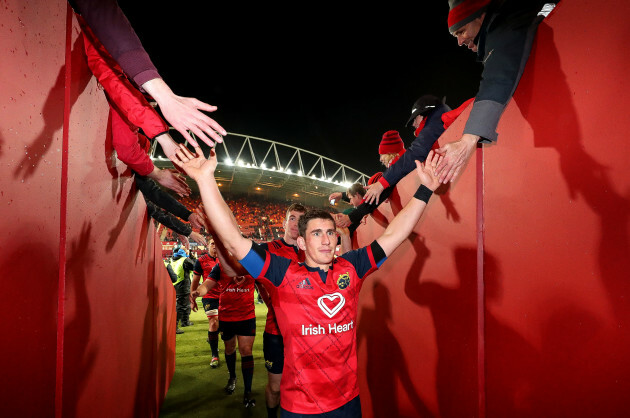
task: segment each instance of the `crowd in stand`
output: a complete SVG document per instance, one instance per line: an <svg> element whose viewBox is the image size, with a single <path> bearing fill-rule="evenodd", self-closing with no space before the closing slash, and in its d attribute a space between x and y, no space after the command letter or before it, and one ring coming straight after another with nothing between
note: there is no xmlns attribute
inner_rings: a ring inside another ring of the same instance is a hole
<svg viewBox="0 0 630 418"><path fill-rule="evenodd" d="M258 242L267 241L277 239L284 234L283 225L285 218L286 207L290 203L257 198L253 198L250 196L232 196L226 195L226 202L232 211L243 235ZM179 198L179 200L188 210L193 211L202 203L199 195L190 195ZM177 241L177 235L168 229L165 235L161 240L170 242ZM198 232L199 228L192 228Z"/></svg>

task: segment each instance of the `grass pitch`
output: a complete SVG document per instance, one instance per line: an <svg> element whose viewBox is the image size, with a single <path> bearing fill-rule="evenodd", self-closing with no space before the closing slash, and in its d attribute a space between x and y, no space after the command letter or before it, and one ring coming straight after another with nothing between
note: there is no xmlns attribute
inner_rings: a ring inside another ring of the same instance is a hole
<svg viewBox="0 0 630 418"><path fill-rule="evenodd" d="M264 366L262 343L262 335L264 330L267 311L266 304L256 304L256 337L253 348L254 368L252 392L257 404L254 408L247 409L242 405L243 391L243 381L241 371L240 354L237 354L236 368L237 380L236 391L231 395L226 395L223 389L229 376L225 363L223 342L219 339L220 366L215 369L210 369L211 352L207 341L208 321L199 298L198 301L199 311L191 313L190 319L195 325L183 328L185 333L176 336L176 363L175 372L167 395L160 411L160 417L211 417L215 418L230 417L267 417L264 395L264 389L267 383L267 372Z"/></svg>

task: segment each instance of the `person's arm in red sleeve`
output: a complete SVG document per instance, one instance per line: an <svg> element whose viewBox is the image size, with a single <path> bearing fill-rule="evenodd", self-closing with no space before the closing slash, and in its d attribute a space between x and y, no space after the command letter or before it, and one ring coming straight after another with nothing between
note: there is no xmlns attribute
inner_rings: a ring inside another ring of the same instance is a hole
<svg viewBox="0 0 630 418"><path fill-rule="evenodd" d="M166 120L192 144L196 146L197 142L187 130L190 130L199 138L211 147L217 142L223 142L222 136L228 135L223 127L204 113L217 111L217 107L190 97L177 96L160 76L130 23L120 8L116 0L71 0L69 2L77 14L85 20L83 24L92 28L116 62L120 64L125 73L139 86L156 100Z"/></svg>
<svg viewBox="0 0 630 418"><path fill-rule="evenodd" d="M138 141L138 135L137 128L133 130L123 118L116 107L110 106L111 114L111 121L112 143L113 147L116 151L118 159L124 163L135 172L143 176L147 176L153 172L155 167L147 153L143 150Z"/></svg>
<svg viewBox="0 0 630 418"><path fill-rule="evenodd" d="M132 131L136 129L133 125L141 128L144 133L150 138L158 141L167 157L172 156L178 148L176 143L168 133L168 126L140 92L131 83L118 64L94 35L88 26L79 18L83 30L84 44L89 68L106 91L110 105L117 109L119 114L131 127ZM117 149L122 160L126 163L130 161L138 161L140 151L128 149L121 152ZM138 156L132 160L123 158L131 153ZM133 140L127 147L137 147L137 140ZM132 138L122 137L120 141ZM146 162L148 156L143 158Z"/></svg>
<svg viewBox="0 0 630 418"><path fill-rule="evenodd" d="M112 144L117 153L118 159L127 165L139 175L148 177L153 179L165 187L172 190L180 196L186 196L190 194L190 189L187 185L184 178L172 170L162 170L154 166L146 151L139 144L140 134L135 127L134 127L120 115L119 111L110 102L111 120Z"/></svg>
<svg viewBox="0 0 630 418"><path fill-rule="evenodd" d="M86 25L82 25L85 50L89 68L107 93L108 97L130 123L142 129L147 136L152 139L159 135L168 132L168 126L137 88L133 86L120 67Z"/></svg>

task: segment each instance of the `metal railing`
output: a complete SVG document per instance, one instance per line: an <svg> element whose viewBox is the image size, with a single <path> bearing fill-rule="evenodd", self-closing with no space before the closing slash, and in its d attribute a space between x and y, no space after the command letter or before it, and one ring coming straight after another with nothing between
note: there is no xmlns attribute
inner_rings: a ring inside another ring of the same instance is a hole
<svg viewBox="0 0 630 418"><path fill-rule="evenodd" d="M307 178L327 183L348 187L354 183L360 183L366 185L370 177L363 173L337 161L301 148L262 138L234 133L229 133L224 137L224 141L215 147L219 165L250 168L268 172L283 173L287 175ZM156 141L151 150L151 156L154 160L165 161L166 157L157 155ZM206 155L209 151L209 147L199 140L197 140ZM171 127L174 136L179 135Z"/></svg>

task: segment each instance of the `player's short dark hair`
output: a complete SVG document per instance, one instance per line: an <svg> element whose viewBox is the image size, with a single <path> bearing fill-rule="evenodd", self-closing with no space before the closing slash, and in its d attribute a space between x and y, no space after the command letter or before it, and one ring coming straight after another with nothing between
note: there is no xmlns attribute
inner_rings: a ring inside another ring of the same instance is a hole
<svg viewBox="0 0 630 418"><path fill-rule="evenodd" d="M366 192L366 191L363 185L359 183L353 183L348 189L346 193L353 196L357 195L357 194L363 198L365 196Z"/></svg>
<svg viewBox="0 0 630 418"><path fill-rule="evenodd" d="M288 208L286 212L286 218L288 218L291 211L295 211L297 212L304 213L307 211L306 207L299 203L292 203Z"/></svg>
<svg viewBox="0 0 630 418"><path fill-rule="evenodd" d="M317 209L313 209L305 212L306 213L299 218L298 224L299 236L305 237L308 221L315 219L319 219L330 220L334 224L335 222L331 214L325 210Z"/></svg>

